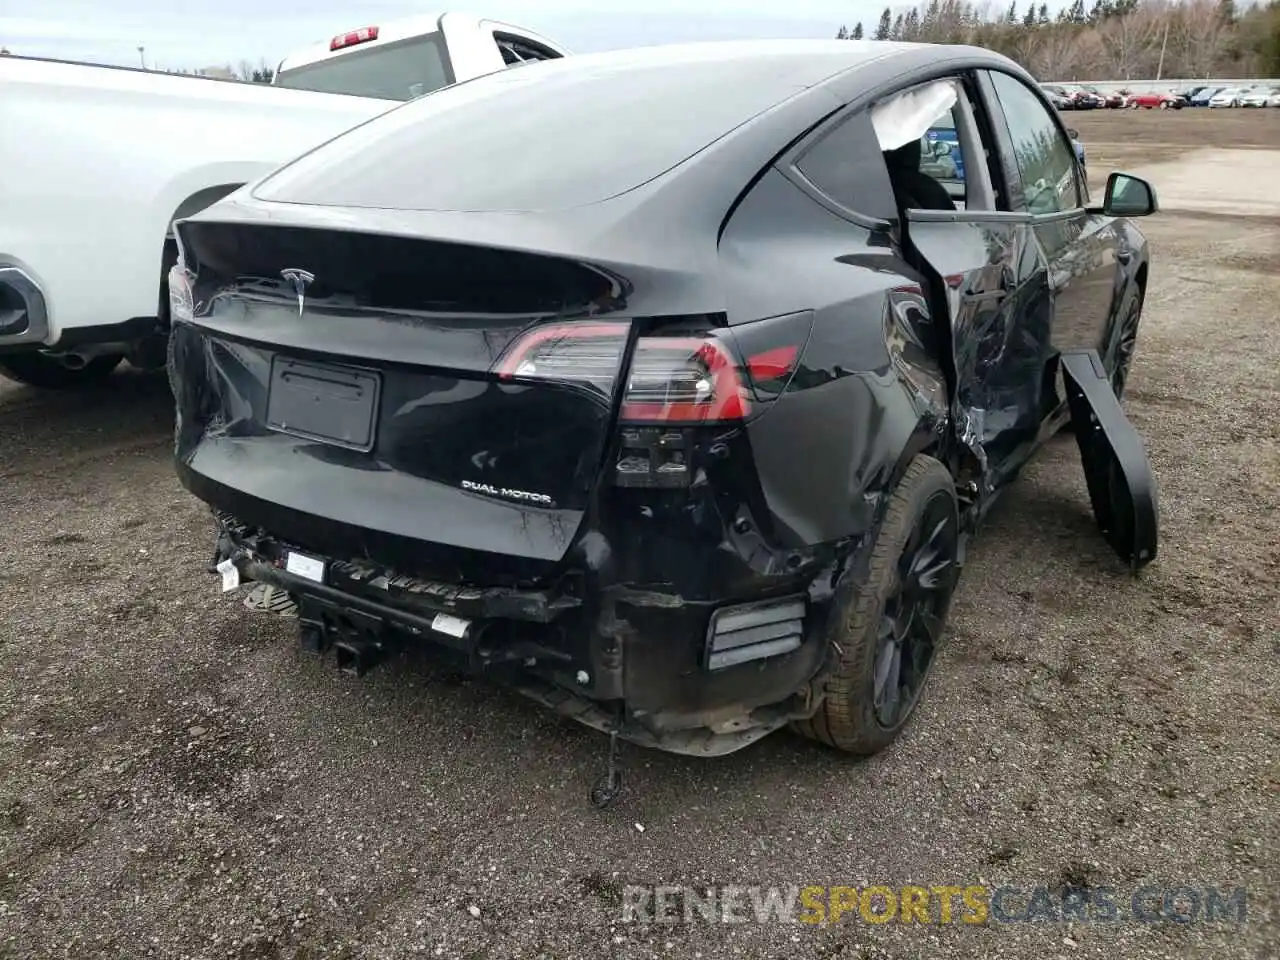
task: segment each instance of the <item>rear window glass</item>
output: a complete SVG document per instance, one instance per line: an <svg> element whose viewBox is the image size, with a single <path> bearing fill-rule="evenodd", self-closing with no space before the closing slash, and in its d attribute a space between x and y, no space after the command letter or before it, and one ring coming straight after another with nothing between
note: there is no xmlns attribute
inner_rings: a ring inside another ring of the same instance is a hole
<svg viewBox="0 0 1280 960"><path fill-rule="evenodd" d="M870 113L864 110L853 115L825 134L799 158L796 167L817 189L846 209L874 217L895 217L891 182Z"/></svg>
<svg viewBox="0 0 1280 960"><path fill-rule="evenodd" d="M383 99L405 101L443 87L448 81L438 34L426 34L407 40L361 50L357 48L320 61L280 72L275 81L276 85L289 88Z"/></svg>
<svg viewBox="0 0 1280 960"><path fill-rule="evenodd" d="M659 175L800 88L795 59L767 58L728 65L714 59L677 63L578 66L571 57L520 66L449 87L391 111L351 131L276 172L254 190L257 197L282 202L404 210L517 211L560 209L597 202L627 191Z"/></svg>

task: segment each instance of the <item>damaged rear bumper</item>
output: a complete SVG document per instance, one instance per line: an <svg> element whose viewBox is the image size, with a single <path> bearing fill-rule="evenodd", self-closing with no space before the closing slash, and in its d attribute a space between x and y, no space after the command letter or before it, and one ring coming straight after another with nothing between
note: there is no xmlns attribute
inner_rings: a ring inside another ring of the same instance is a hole
<svg viewBox="0 0 1280 960"><path fill-rule="evenodd" d="M571 577L546 588L484 587L442 583L401 575L372 563L326 557L250 529L225 514L215 513L219 529L213 565L234 582L256 581L286 592L297 606L301 645L313 652L333 655L338 665L358 674L406 648L418 648L500 681L565 716L640 745L682 754L719 755L739 749L815 709L814 693L828 665L836 596L822 585L836 582L830 574L788 584L777 596L693 602L673 593L619 586L585 589L583 579Z"/></svg>

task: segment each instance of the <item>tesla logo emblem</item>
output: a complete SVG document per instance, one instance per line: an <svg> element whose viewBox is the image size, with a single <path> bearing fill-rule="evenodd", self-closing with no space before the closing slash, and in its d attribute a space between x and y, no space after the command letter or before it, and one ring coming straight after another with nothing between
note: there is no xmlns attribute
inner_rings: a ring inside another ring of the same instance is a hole
<svg viewBox="0 0 1280 960"><path fill-rule="evenodd" d="M296 295L298 307L298 314L300 318L303 312L307 285L315 280L315 275L305 270L294 268L286 268L280 272L281 277L292 284Z"/></svg>

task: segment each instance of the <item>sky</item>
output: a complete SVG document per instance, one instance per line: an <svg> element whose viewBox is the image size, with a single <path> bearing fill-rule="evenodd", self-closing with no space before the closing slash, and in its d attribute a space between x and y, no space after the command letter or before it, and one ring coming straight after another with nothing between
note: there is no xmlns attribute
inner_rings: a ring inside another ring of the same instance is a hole
<svg viewBox="0 0 1280 960"><path fill-rule="evenodd" d="M198 68L245 61L275 63L292 50L350 29L403 16L460 9L530 28L580 53L659 43L708 39L832 37L842 23L851 27L859 20L872 29L886 0L610 0L467 0L463 6L437 6L404 0L0 0L0 44L15 54L137 66L143 57L150 68Z"/></svg>

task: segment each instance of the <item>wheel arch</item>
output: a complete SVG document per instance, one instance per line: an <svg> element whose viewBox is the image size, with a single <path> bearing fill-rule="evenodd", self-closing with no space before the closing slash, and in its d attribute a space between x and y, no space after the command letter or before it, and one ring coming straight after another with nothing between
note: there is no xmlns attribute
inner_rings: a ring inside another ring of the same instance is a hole
<svg viewBox="0 0 1280 960"><path fill-rule="evenodd" d="M197 213L229 195L241 187L244 183L224 183L203 188L188 196L178 205L168 220L161 255L157 315L162 326L168 328L170 321L168 295L168 272L178 259L177 245L173 228L174 223Z"/></svg>
<svg viewBox="0 0 1280 960"><path fill-rule="evenodd" d="M173 239L173 225L176 221L193 215L208 207L227 196L244 185L243 183L225 183L202 188L184 199L177 207L170 218L166 233L166 239Z"/></svg>

